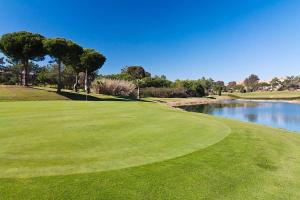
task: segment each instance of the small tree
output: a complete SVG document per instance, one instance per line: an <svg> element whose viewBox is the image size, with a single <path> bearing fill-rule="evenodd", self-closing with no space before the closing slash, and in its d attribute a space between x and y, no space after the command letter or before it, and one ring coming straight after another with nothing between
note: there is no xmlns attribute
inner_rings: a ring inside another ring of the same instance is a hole
<svg viewBox="0 0 300 200"><path fill-rule="evenodd" d="M43 67L41 67L38 71L36 75L36 77L37 83L42 84L43 84L45 88L46 84L49 80L49 69L45 66Z"/></svg>
<svg viewBox="0 0 300 200"><path fill-rule="evenodd" d="M212 88L213 86L213 90L218 93L219 97L220 96L222 95L222 91L224 87L224 82L222 81L216 81L218 82L214 82Z"/></svg>
<svg viewBox="0 0 300 200"><path fill-rule="evenodd" d="M233 92L233 91L237 84L236 81L232 81L228 83L226 89L228 90L226 91L232 92Z"/></svg>
<svg viewBox="0 0 300 200"><path fill-rule="evenodd" d="M1 36L0 43L0 50L8 57L14 60L17 60L22 62L24 72L23 83L24 86L28 86L29 64L29 60L35 61L39 61L44 59L45 51L44 53L43 42L44 38L42 35L23 31L19 32L17 32L5 34Z"/></svg>
<svg viewBox="0 0 300 200"><path fill-rule="evenodd" d="M244 85L248 88L246 89L252 91L256 89L259 81L260 80L258 76L253 74L252 74L244 80Z"/></svg>
<svg viewBox="0 0 300 200"><path fill-rule="evenodd" d="M106 60L106 59L102 54L98 52L93 49L84 49L83 53L80 58L82 67L85 71L85 91L88 93L90 93L90 85L89 74L101 68Z"/></svg>
<svg viewBox="0 0 300 200"><path fill-rule="evenodd" d="M126 67L122 69L122 73L127 74L131 77L131 79L135 81L137 86L137 99L140 99L140 85L141 79L142 79L148 75L142 66L126 66Z"/></svg>

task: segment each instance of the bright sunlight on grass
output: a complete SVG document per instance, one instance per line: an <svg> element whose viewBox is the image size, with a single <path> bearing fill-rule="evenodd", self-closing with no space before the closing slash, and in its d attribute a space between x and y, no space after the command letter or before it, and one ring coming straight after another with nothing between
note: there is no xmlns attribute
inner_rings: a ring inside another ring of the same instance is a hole
<svg viewBox="0 0 300 200"><path fill-rule="evenodd" d="M299 135L280 130L248 123L218 118L202 114L190 113L153 103L120 100L116 101L52 101L0 102L0 193L2 199L273 199L299 199L300 175L300 139Z"/></svg>

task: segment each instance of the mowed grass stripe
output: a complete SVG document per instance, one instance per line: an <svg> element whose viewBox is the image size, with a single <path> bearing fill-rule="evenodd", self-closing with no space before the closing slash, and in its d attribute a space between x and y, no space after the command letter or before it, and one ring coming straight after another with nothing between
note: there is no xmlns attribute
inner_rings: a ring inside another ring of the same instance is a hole
<svg viewBox="0 0 300 200"><path fill-rule="evenodd" d="M22 178L27 177L71 174L110 170L136 166L178 157L211 145L221 140L230 133L230 128L222 123L205 117L172 109L152 103L138 102L91 102L57 101L29 102L0 102L0 146L0 177Z"/></svg>

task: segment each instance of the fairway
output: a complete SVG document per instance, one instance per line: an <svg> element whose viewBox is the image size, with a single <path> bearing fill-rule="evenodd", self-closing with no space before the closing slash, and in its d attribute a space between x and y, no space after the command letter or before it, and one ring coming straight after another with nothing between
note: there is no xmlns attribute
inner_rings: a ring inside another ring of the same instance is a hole
<svg viewBox="0 0 300 200"><path fill-rule="evenodd" d="M0 189L1 199L273 199L299 199L300 175L300 135L281 130L253 124L218 118L206 115L186 112L149 102L120 101L38 101L0 102Z"/></svg>

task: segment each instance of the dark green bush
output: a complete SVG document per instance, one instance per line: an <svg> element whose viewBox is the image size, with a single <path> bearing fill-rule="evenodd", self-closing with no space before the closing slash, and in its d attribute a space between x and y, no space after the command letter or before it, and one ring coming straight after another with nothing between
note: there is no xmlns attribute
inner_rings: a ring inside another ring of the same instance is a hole
<svg viewBox="0 0 300 200"><path fill-rule="evenodd" d="M159 88L150 87L146 88L143 88L141 91L141 95L144 97L153 97L168 98L182 97L181 98L187 97L189 96L186 91L185 89L181 88Z"/></svg>

